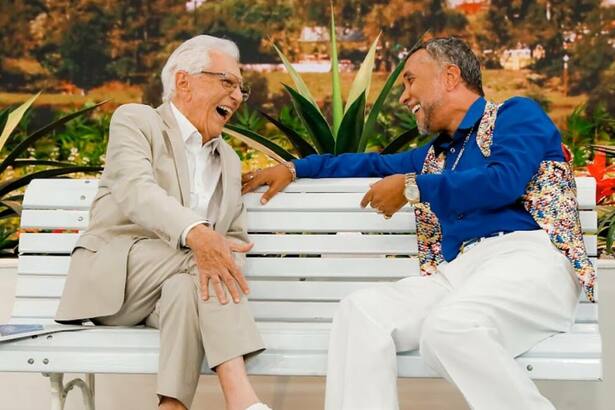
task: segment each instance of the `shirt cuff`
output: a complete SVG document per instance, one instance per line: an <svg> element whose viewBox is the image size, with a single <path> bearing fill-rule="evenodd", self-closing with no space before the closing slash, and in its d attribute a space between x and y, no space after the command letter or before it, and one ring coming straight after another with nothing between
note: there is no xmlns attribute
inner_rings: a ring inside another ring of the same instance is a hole
<svg viewBox="0 0 615 410"><path fill-rule="evenodd" d="M310 167L311 169L309 162L311 161L304 159L296 159L298 160L293 160L291 161L295 167L296 175L297 178L302 178L311 176L310 175Z"/></svg>
<svg viewBox="0 0 615 410"><path fill-rule="evenodd" d="M189 227L185 228L181 235L180 239L180 243L181 247L186 247L186 238L190 230L196 226L200 224L208 225L209 227L210 223L206 220L202 220L187 226Z"/></svg>

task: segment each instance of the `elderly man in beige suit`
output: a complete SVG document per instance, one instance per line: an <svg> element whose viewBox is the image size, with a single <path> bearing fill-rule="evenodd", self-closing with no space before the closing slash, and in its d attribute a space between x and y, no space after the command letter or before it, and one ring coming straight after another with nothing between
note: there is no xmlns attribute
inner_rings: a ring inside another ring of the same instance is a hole
<svg viewBox="0 0 615 410"><path fill-rule="evenodd" d="M90 213L90 225L76 243L63 296L55 319L61 322L90 320L101 325L146 325L160 329L160 350L158 386L159 409L183 409L191 407L204 356L208 366L217 372L229 410L270 409L259 401L246 375L243 359L263 350L263 343L248 308L245 297L249 289L240 268L250 247L246 233L246 214L241 197L240 162L234 150L219 137L223 127L246 97L238 64L239 53L235 43L203 34L184 42L170 56L162 72L163 104L156 109L141 104L130 104L119 107L112 117L106 165Z"/></svg>

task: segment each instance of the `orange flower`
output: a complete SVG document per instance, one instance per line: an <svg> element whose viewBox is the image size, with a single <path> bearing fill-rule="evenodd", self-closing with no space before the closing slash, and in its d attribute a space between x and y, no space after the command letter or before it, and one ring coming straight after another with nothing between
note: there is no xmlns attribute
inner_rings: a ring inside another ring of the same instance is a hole
<svg viewBox="0 0 615 410"><path fill-rule="evenodd" d="M594 159L592 163L587 165L587 169L591 176L595 179L597 184L596 193L596 201L598 204L615 193L615 178L607 178L607 173L615 171L615 165L606 166L606 155L604 152L596 151L594 155Z"/></svg>

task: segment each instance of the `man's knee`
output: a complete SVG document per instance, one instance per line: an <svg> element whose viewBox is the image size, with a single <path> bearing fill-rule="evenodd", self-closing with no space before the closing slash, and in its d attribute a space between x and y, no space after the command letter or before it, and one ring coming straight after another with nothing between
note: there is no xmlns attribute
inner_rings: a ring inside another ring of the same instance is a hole
<svg viewBox="0 0 615 410"><path fill-rule="evenodd" d="M452 306L438 308L425 318L422 326L419 347L422 356L427 360L439 355L443 352L448 352L463 349L463 344L468 340L470 335L482 331L485 335L497 333L497 329L489 318L483 313Z"/></svg>
<svg viewBox="0 0 615 410"><path fill-rule="evenodd" d="M352 292L340 301L338 312L338 316L341 315L345 317L355 315L360 315L365 316L365 312L371 309L371 306L378 297L376 288L365 288Z"/></svg>
<svg viewBox="0 0 615 410"><path fill-rule="evenodd" d="M198 295L197 290L197 286L194 278L188 274L175 274L169 278L163 283L162 288L161 301L165 304L173 307L196 308Z"/></svg>

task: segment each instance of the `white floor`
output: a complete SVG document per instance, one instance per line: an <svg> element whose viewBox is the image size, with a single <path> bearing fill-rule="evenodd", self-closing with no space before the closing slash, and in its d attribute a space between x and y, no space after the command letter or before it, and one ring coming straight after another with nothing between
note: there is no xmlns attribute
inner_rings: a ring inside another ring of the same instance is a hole
<svg viewBox="0 0 615 410"><path fill-rule="evenodd" d="M609 410L615 407L615 276L600 278L600 317L604 356L604 381L595 383L567 382L539 382L540 390L550 398L558 410ZM321 409L324 395L324 379L317 377L252 377L259 396L276 410L286 410ZM96 402L98 410L132 410L155 409L155 375L98 375L96 387ZM468 409L462 397L455 389L442 380L431 379L421 380L406 380L399 381L399 387L402 409L423 410L449 410ZM49 409L49 389L47 379L38 374L22 374L0 373L0 410L30 410ZM214 377L202 376L193 409L223 409L221 394ZM10 315L15 287L15 273L11 270L0 270L0 323L5 322ZM76 410L84 408L79 394L70 393L65 410Z"/></svg>

